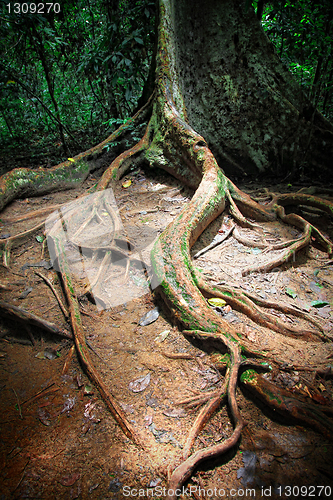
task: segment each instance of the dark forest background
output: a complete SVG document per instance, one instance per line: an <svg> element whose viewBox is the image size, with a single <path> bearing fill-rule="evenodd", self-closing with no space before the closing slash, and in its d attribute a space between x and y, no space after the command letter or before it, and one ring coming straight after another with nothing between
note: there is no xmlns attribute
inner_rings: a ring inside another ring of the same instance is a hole
<svg viewBox="0 0 333 500"><path fill-rule="evenodd" d="M56 3L11 2L0 0L0 145L0 174L14 167L27 166L32 167L51 166L88 148L104 139L135 112L148 75L155 42L156 14L155 2L150 0L78 0L74 2L66 0ZM253 1L247 0L245 9L255 8L258 18L281 59L296 78L311 101L329 120L333 122L333 35L332 30L333 8L331 0Z"/></svg>

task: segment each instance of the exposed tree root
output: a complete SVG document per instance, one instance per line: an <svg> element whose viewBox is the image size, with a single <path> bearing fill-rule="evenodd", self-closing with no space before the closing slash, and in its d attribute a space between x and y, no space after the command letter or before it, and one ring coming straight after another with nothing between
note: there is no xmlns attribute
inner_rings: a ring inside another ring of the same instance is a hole
<svg viewBox="0 0 333 500"><path fill-rule="evenodd" d="M252 370L248 370L241 374L240 379L243 385L254 392L255 396L259 398L270 407L285 416L292 417L298 421L302 422L317 430L328 438L332 440L333 436L333 423L318 406L301 400L300 397L296 398L294 394L286 390L279 387L266 379L261 375Z"/></svg>
<svg viewBox="0 0 333 500"><path fill-rule="evenodd" d="M149 123L144 135L140 141L131 148L132 149L127 150L116 158L105 172L95 188L98 190L103 190L107 188L111 181L114 182L120 179L123 174L127 171L130 166L132 166L134 161L140 160L140 155L147 150L149 142Z"/></svg>
<svg viewBox="0 0 333 500"><path fill-rule="evenodd" d="M63 314L66 320L69 317L68 312L62 302L60 297L58 293L49 279L41 273L40 273L37 271L35 271L35 274L42 278L52 291L56 299Z"/></svg>
<svg viewBox="0 0 333 500"><path fill-rule="evenodd" d="M49 333L55 335L72 340L74 338L67 331L63 329L59 329L56 325L45 320L30 312L16 306L14 306L3 301L0 301L0 308L2 315L10 319L21 322L30 324L36 326Z"/></svg>
<svg viewBox="0 0 333 500"><path fill-rule="evenodd" d="M325 340L327 338L321 325L309 315L293 307L272 302L269 302L269 307L273 308L287 314L291 314L312 323L320 329L320 332L312 330L305 330L304 328L290 325L278 319L277 317L260 310L256 304L256 300L251 298L250 294L224 285L209 286L201 277L200 273L196 273L197 282L199 288L206 297L219 297L223 299L228 303L236 310L242 312L257 323L279 333L294 336L303 336L310 341L313 335ZM262 300L261 305L266 301Z"/></svg>
<svg viewBox="0 0 333 500"><path fill-rule="evenodd" d="M10 265L10 258L11 250L23 240L40 229L45 226L45 220L32 228L28 230L13 236L9 237L5 239L1 240L1 242L4 246L3 251L3 266L8 268Z"/></svg>
<svg viewBox="0 0 333 500"><path fill-rule="evenodd" d="M57 209L62 205L58 204L55 204L57 205L50 205L46 207L36 210L30 211L26 214L18 216L19 217L3 218L2 221L6 224L11 223L11 224L25 220L28 220L32 218L40 217L52 212Z"/></svg>
<svg viewBox="0 0 333 500"><path fill-rule="evenodd" d="M185 460L189 457L191 449L194 443L196 438L199 434L209 419L218 408L226 395L227 389L225 381L222 388L215 392L217 393L215 397L210 396L210 397L205 406L201 410L197 416L187 437L186 442L183 449L183 459Z"/></svg>
<svg viewBox="0 0 333 500"><path fill-rule="evenodd" d="M61 242L56 239L56 244L60 245L59 254L65 257L58 260L59 266L62 277L65 293L67 298L72 329L78 356L83 367L90 378L98 388L111 413L127 437L129 438L140 447L143 448L143 442L127 418L124 412L119 405L102 379L92 362L86 341L82 325L79 306L72 282L68 264L66 260L64 248L61 248Z"/></svg>
<svg viewBox="0 0 333 500"><path fill-rule="evenodd" d="M189 409L193 408L197 408L208 401L215 398L219 393L219 391L215 390L217 391L206 392L202 394L202 393L196 395L188 398L186 398L177 402L177 405L182 405Z"/></svg>
<svg viewBox="0 0 333 500"><path fill-rule="evenodd" d="M190 184L195 185L201 180L194 196L186 208L162 234L153 254L154 269L161 283L160 288L161 295L185 329L184 334L198 338L202 341L217 340L230 353L230 361L223 387L211 394L209 400L205 394L186 403L193 406L205 403L189 432L184 450L183 462L176 467L170 478L169 489L175 491L189 478L193 471L202 461L224 453L236 444L241 434L243 424L236 401L236 391L242 359L241 352L259 356L229 323L215 313L208 305L205 297L216 296L223 298L233 307L247 315L259 324L286 335L299 335L310 338L314 335L326 340L321 325L306 314L290 306L272 303L226 286L209 286L194 268L190 258L190 249L203 230L222 212L229 200L229 210L239 224L252 228L259 227L244 217L242 211L256 220L273 220L279 217L284 223L296 225L304 234L299 238L272 248L282 251L279 256L260 266L245 270L243 274L260 270L267 271L289 260L292 255L309 244L312 236L331 253L332 249L331 243L315 228L304 219L294 214L285 214L283 207L275 202L263 207L241 192L222 173L203 139L199 136L180 118L173 105L168 101L161 114L157 105L145 134L136 146L117 157L104 174L96 189L102 191L125 173L133 158L140 160L144 157L152 163L161 166L178 178L190 180ZM59 265L68 302L71 322L78 354L85 371L98 387L112 414L127 436L142 447L142 441L94 367L84 338L79 309L66 260L60 260ZM331 423L327 424L327 417L315 407L291 397L252 370L242 373L243 385L250 387L273 408L287 413L331 437ZM194 441L212 414L218 408L226 395L235 428L231 436L219 444L200 450L189 456ZM306 330L287 324L263 310L259 307L270 307L301 318L315 325L320 331ZM79 228L74 236L79 240L81 234L93 220L103 223L96 207L92 207L83 226ZM319 206L319 202L306 195L289 198L293 202L314 202L314 206ZM109 258L113 242L109 242L105 251L104 260ZM157 130L165 130L165 136L157 141ZM322 206L332 214L332 206L327 202ZM174 152L173 143L182 151L181 160L179 154ZM116 220L110 207L106 207L111 219ZM39 225L18 237L30 235ZM183 158L191 174L186 176ZM99 273L90 288L98 284ZM156 121L156 116L163 117L164 122ZM273 392L273 397L268 398L269 389ZM281 199L286 205L288 197ZM61 254L66 255L63 248ZM18 238L12 237L11 242Z"/></svg>
<svg viewBox="0 0 333 500"><path fill-rule="evenodd" d="M35 170L20 168L12 170L0 178L0 211L14 199L26 196L34 196L56 191L70 189L81 184L95 167L94 163L94 159L98 158L109 145L122 139L124 135L140 124L146 121L151 111L151 106L153 95L147 103L130 119L107 138L99 144L80 154L50 169L42 168Z"/></svg>
<svg viewBox="0 0 333 500"><path fill-rule="evenodd" d="M195 438L206 421L220 403L226 391L228 402L234 425L234 429L231 436L221 443L198 451L182 462L173 472L169 481L168 490L168 500L175 500L177 496L177 492L183 484L191 475L194 469L204 460L215 457L226 452L229 449L236 444L241 434L243 423L236 400L236 393L238 373L241 362L240 352L236 343L221 335L222 342L227 345L231 356L231 363L230 370L226 375L225 387L221 388L221 393L206 405L197 418L188 436L186 443L184 452L185 456L189 453ZM209 337L216 336L205 332L195 331L191 330L186 333L200 339Z"/></svg>
<svg viewBox="0 0 333 500"><path fill-rule="evenodd" d="M268 206L261 206L239 190L222 173L202 137L195 133L180 117L173 104L167 99L164 103L162 112L158 101L144 136L138 144L115 159L94 189L101 191L124 174L134 158L140 161L145 157L150 163L160 166L178 178L184 180L197 188L195 195L185 209L163 233L153 253L153 267L161 284L159 289L163 298L185 329L184 334L196 337L203 341L213 340L220 342L222 352L225 348L231 356L222 389L208 395L200 395L182 403L194 406L205 403L189 433L184 450L184 461L176 467L170 479L169 489L176 491L189 477L200 462L225 452L237 443L243 426L235 396L242 359L241 354L260 356L260 352L254 352L233 326L215 313L208 305L205 297L216 296L223 298L236 309L247 315L259 324L282 334L310 338L314 335L326 340L321 325L303 312L290 306L269 302L227 286L209 286L191 264L190 249L203 230L221 213L229 201L229 210L239 224L252 228L258 227L257 223L249 222L242 212L256 220L270 221L279 218L285 223L295 225L304 232L300 238L270 247L263 243L260 247L282 251L280 255L260 266L245 270L243 274L260 270L267 271L288 261L293 254L311 243L311 235L331 254L332 244L315 228L300 216L285 213L282 205L277 205L278 198ZM67 260L60 260L59 265L68 302L71 322L78 354L81 362L89 377L95 382L114 417L128 437L142 447L141 440L93 366L83 334L78 303L72 285ZM194 441L214 411L218 408L225 396L234 422L234 430L231 436L221 443L198 451L189 456ZM281 400L281 390L272 383L270 388L276 396L264 400L274 409L281 404L280 410L289 414L301 421L312 425L322 433L325 415L306 404L299 404L295 397ZM318 327L318 331L306 330L287 324L261 309L270 307L303 319ZM243 384L249 386L261 397L268 394L268 381L254 372L255 376L245 378L248 370L242 373ZM96 205L92 208L85 221L76 232L73 238L80 245L80 236L92 221L103 223ZM318 207L319 202L306 195L290 198L291 202L313 202ZM104 259L110 259L113 240L104 248ZM112 209L104 204L111 220L116 221ZM332 206L327 202L322 206L332 214ZM90 288L98 284L100 273L95 278ZM288 197L281 199L286 205ZM100 270L108 263L103 261ZM331 436L331 431L324 434ZM161 129L165 135L161 137ZM61 254L66 255L63 248Z"/></svg>

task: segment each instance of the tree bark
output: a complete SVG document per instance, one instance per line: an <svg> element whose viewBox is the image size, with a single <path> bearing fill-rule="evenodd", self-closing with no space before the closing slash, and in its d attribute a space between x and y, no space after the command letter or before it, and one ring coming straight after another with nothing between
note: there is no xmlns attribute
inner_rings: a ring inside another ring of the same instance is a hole
<svg viewBox="0 0 333 500"><path fill-rule="evenodd" d="M205 2L181 0L176 2L172 1L168 10L168 53L173 79L169 91L177 109L194 129L207 140L209 146L220 166L227 175L240 176L248 174L286 175L291 167L296 164L298 170L311 174L315 168L327 176L331 175L330 164L333 152L333 127L319 112L315 111L295 80L280 61L272 44L265 34L251 6L247 10L244 2L225 0L209 0ZM312 130L311 147L306 147ZM312 109L316 113L311 126Z"/></svg>

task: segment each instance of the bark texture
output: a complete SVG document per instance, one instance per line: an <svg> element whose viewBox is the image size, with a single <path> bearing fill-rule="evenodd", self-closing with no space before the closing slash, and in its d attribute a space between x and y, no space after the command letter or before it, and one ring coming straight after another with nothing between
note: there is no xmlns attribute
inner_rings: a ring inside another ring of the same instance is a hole
<svg viewBox="0 0 333 500"><path fill-rule="evenodd" d="M240 175L244 173L283 175L292 169L296 173L313 172L318 166L329 176L332 151L333 128L321 114L314 109L293 77L280 61L272 44L265 34L251 7L247 9L244 2L223 0L210 0L203 2L183 0L171 3L168 16L169 52L172 80L171 92L176 106L195 130L205 138L220 166L227 175Z"/></svg>

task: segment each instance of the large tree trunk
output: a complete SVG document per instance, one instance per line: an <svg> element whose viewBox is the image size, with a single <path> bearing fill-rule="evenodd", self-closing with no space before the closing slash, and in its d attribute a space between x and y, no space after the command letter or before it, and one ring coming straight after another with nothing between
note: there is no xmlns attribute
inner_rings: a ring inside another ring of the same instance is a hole
<svg viewBox="0 0 333 500"><path fill-rule="evenodd" d="M330 174L333 151L333 128L321 114L314 109L293 77L280 61L254 13L252 7L246 8L245 3L233 0L209 0L205 2L181 0L162 3L161 26L165 23L165 41L168 60L169 70L169 91L176 108L185 120L200 134L204 137L220 166L226 174L239 176L245 173L284 175L292 169L300 173L318 171L318 166L326 176Z"/></svg>

